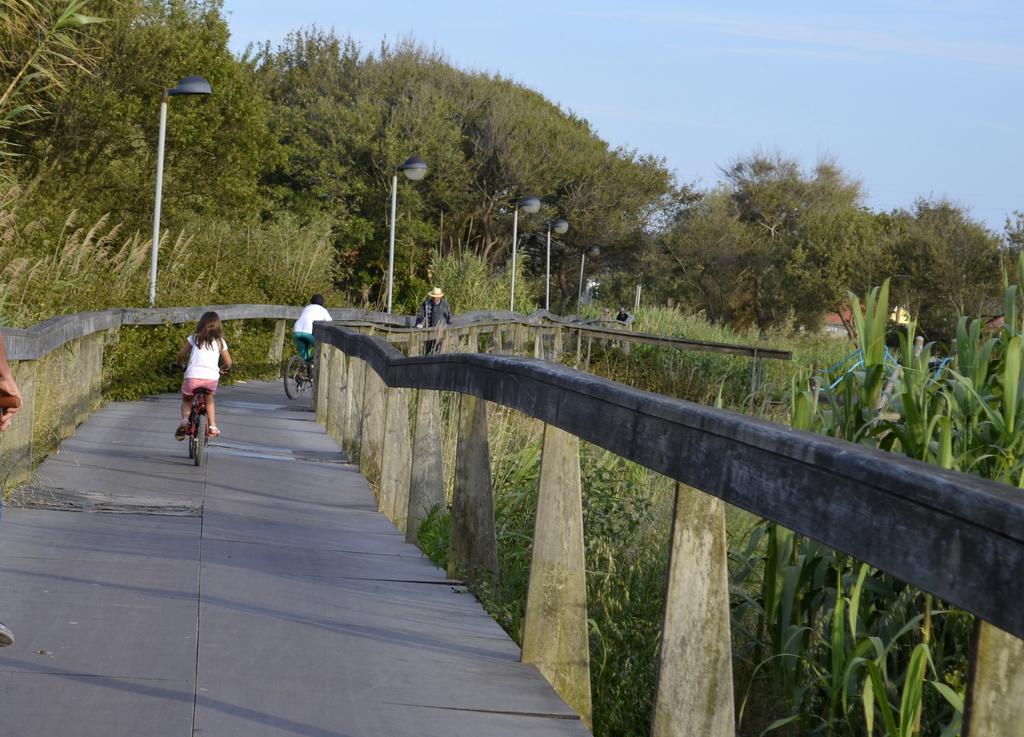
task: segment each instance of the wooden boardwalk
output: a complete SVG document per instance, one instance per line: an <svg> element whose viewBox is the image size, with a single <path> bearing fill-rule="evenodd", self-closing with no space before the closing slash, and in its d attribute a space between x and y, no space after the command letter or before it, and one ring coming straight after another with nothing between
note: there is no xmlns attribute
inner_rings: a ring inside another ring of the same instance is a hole
<svg viewBox="0 0 1024 737"><path fill-rule="evenodd" d="M226 387L219 396L218 415L224 437L214 442L206 466L196 469L172 434L179 406L174 395L111 405L96 413L38 469L34 483L5 512L0 528L0 619L16 633L16 645L0 650L0 736L151 737L227 736L384 737L582 736L590 733L532 666L518 663L519 649L462 588L451 583L378 512L367 483L301 404L289 403L276 383Z"/></svg>

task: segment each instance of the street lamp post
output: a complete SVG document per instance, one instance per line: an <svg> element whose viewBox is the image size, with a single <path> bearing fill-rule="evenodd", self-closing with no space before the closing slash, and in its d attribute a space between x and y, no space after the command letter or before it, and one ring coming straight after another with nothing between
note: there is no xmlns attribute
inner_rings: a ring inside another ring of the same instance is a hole
<svg viewBox="0 0 1024 737"><path fill-rule="evenodd" d="M512 243L512 251L510 301L510 311L514 311L514 303L516 272L516 264L517 244L518 236L517 232L518 220L518 212L520 208L529 215L538 212L541 206L541 202L539 198L532 196L527 196L519 201L516 205L514 212Z"/></svg>
<svg viewBox="0 0 1024 737"><path fill-rule="evenodd" d="M149 286L149 303L150 307L155 305L158 250L159 245L162 185L167 109L169 96L200 95L209 95L212 91L209 82L201 76L189 76L180 80L174 88L164 89L161 100L158 139L156 184L150 271Z"/></svg>
<svg viewBox="0 0 1024 737"><path fill-rule="evenodd" d="M557 234L561 235L567 232L570 224L564 219L557 219L549 222L547 230L546 265L545 310L550 311L550 266L551 244L551 234L553 230Z"/></svg>
<svg viewBox="0 0 1024 737"><path fill-rule="evenodd" d="M401 165L397 167L392 178L390 232L389 237L389 254L387 280L387 314L392 312L394 254L398 175L399 170L411 181L418 181L423 179L427 172L427 164L419 157L414 155L408 159Z"/></svg>
<svg viewBox="0 0 1024 737"><path fill-rule="evenodd" d="M596 245L592 245L582 251L581 258L580 279L578 295L577 310L577 314L580 314L582 294L583 289L584 269L585 259L586 255L597 256L600 252L600 248Z"/></svg>

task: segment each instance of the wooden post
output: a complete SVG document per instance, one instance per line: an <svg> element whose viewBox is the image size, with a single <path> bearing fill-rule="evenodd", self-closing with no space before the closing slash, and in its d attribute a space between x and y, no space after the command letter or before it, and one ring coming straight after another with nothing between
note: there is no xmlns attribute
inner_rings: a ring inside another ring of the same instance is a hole
<svg viewBox="0 0 1024 737"><path fill-rule="evenodd" d="M692 735L711 737L733 737L735 729L727 558L724 503L717 498L677 483L664 623L660 655L659 674L651 737L688 737Z"/></svg>
<svg viewBox="0 0 1024 737"><path fill-rule="evenodd" d="M7 431L0 436L0 490L4 489L8 490L30 479L33 466L33 432L35 420L35 391L37 380L37 372L40 365L39 361L19 361L12 364L12 372L22 395L22 407L14 417Z"/></svg>
<svg viewBox="0 0 1024 737"><path fill-rule="evenodd" d="M275 326L273 335L267 355L268 364L274 368L276 376L280 377L283 372L283 365L284 345L286 334L286 320L280 319L275 321Z"/></svg>
<svg viewBox="0 0 1024 737"><path fill-rule="evenodd" d="M534 358L540 359L544 359L544 344L545 332L543 327L539 326L533 328L534 338Z"/></svg>
<svg viewBox="0 0 1024 737"><path fill-rule="evenodd" d="M103 386L104 360L107 332L102 330L93 336L92 351L93 350L90 388L89 392L90 400L88 404L88 413L90 414L96 411L103 404Z"/></svg>
<svg viewBox="0 0 1024 737"><path fill-rule="evenodd" d="M465 393L461 398L460 419L453 495L448 563L448 576L456 579L464 569L469 576L479 573L488 574L496 581L498 572L492 483L490 468L486 406L485 400Z"/></svg>
<svg viewBox="0 0 1024 737"><path fill-rule="evenodd" d="M751 362L750 398L750 407L753 408L755 403L755 396L759 386L759 363L756 348L752 355Z"/></svg>
<svg viewBox="0 0 1024 737"><path fill-rule="evenodd" d="M467 344L463 352L472 353L479 353L479 329L475 326L470 326L467 331Z"/></svg>
<svg viewBox="0 0 1024 737"><path fill-rule="evenodd" d="M590 366L593 338L590 334L587 338L586 350L586 354L584 368L585 371L589 371Z"/></svg>
<svg viewBox="0 0 1024 737"><path fill-rule="evenodd" d="M314 363L313 407L317 422L330 432L329 423L332 408L331 375L331 360L334 347L319 340L316 345Z"/></svg>
<svg viewBox="0 0 1024 737"><path fill-rule="evenodd" d="M576 328L576 358L575 365L577 368L581 365L582 353L582 331Z"/></svg>
<svg viewBox="0 0 1024 737"><path fill-rule="evenodd" d="M965 726L964 737L1007 737L1020 734L1024 720L1024 641L1009 634L981 620L976 620L972 647L972 660L964 722Z"/></svg>
<svg viewBox="0 0 1024 737"><path fill-rule="evenodd" d="M555 362L560 361L561 355L563 352L563 331L561 327L555 327L553 334L553 344L551 360Z"/></svg>
<svg viewBox="0 0 1024 737"><path fill-rule="evenodd" d="M359 461L359 469L365 475L377 494L379 492L380 473L384 440L387 388L377 372L366 365L364 383L364 394L362 410L362 428Z"/></svg>
<svg viewBox="0 0 1024 737"><path fill-rule="evenodd" d="M81 348L81 339L75 339L53 352L57 355L59 380L55 390L61 393L55 400L58 411L58 428L57 443L66 438L73 436L77 425L76 420L76 407L79 401L77 385L78 360Z"/></svg>
<svg viewBox="0 0 1024 737"><path fill-rule="evenodd" d="M513 355L523 355L526 331L526 329L521 325L517 323L513 325L512 347Z"/></svg>
<svg viewBox="0 0 1024 737"><path fill-rule="evenodd" d="M358 464L360 459L361 449L363 407L365 376L367 371L365 361L351 356L348 361L348 367L347 390L344 395L345 407L344 414L345 426L343 447L351 463Z"/></svg>
<svg viewBox="0 0 1024 737"><path fill-rule="evenodd" d="M578 438L557 428L545 425L543 451L523 637L522 662L534 664L568 704L577 711L588 728L592 728L592 717L587 606L579 450Z"/></svg>
<svg viewBox="0 0 1024 737"><path fill-rule="evenodd" d="M348 389L347 384L348 378L347 363L349 359L344 352L337 348L331 346L328 355L330 355L329 378L330 383L327 389L326 400L329 406L327 430L335 438L342 444L345 433Z"/></svg>
<svg viewBox="0 0 1024 737"><path fill-rule="evenodd" d="M408 516L411 460L412 453L409 430L408 390L403 388L387 388L386 393L386 416L381 464L379 508L389 518L402 533L406 533Z"/></svg>
<svg viewBox="0 0 1024 737"><path fill-rule="evenodd" d="M492 353L498 355L503 354L503 336L501 328L499 325L495 325L492 331L491 336L490 348Z"/></svg>
<svg viewBox="0 0 1024 737"><path fill-rule="evenodd" d="M440 391L418 390L415 426L407 518L406 542L416 543L420 524L432 507L438 505L443 508L445 502L440 395Z"/></svg>

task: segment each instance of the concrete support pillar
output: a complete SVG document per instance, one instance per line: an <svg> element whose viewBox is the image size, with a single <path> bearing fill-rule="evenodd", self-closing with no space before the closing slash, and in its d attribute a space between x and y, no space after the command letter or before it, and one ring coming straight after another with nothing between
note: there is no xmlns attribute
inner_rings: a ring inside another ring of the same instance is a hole
<svg viewBox="0 0 1024 737"><path fill-rule="evenodd" d="M268 351L267 356L267 362L275 371L275 376L280 377L283 371L284 344L286 337L286 320L280 319L275 321L274 331Z"/></svg>
<svg viewBox="0 0 1024 737"><path fill-rule="evenodd" d="M35 400L37 377L40 361L19 361L11 366L17 384L22 394L23 406L14 418L8 430L0 436L0 488L9 491L15 486L30 480L33 464L33 431L35 420Z"/></svg>
<svg viewBox="0 0 1024 737"><path fill-rule="evenodd" d="M419 390L417 394L417 402L408 503L406 541L412 543L416 542L420 524L432 507L438 505L443 508L445 501L443 466L442 431L440 400L440 391Z"/></svg>
<svg viewBox="0 0 1024 737"><path fill-rule="evenodd" d="M526 612L524 622L522 661L534 664L568 704L578 712L588 728L592 728L592 714L581 488L578 438L555 427L545 426L541 469Z"/></svg>
<svg viewBox="0 0 1024 737"><path fill-rule="evenodd" d="M379 508L395 525L404 534L407 530L407 525L412 451L409 430L409 409L408 404L409 390L402 388L387 388L386 393L386 417L381 467Z"/></svg>
<svg viewBox="0 0 1024 737"><path fill-rule="evenodd" d="M471 395L462 395L460 413L452 507L448 567L448 576L455 579L464 571L471 576L475 574L489 575L496 580L498 571L497 562L493 494L488 443L486 401Z"/></svg>
<svg viewBox="0 0 1024 737"><path fill-rule="evenodd" d="M362 412L362 428L359 459L359 469L368 480L378 494L384 438L386 406L386 386L378 374L367 365L365 370Z"/></svg>
<svg viewBox="0 0 1024 737"><path fill-rule="evenodd" d="M1024 641L979 619L975 626L973 654L966 707L964 737L1006 737L1020 733L1024 719Z"/></svg>
<svg viewBox="0 0 1024 737"><path fill-rule="evenodd" d="M724 504L720 499L677 483L666 604L652 732L652 737L689 737L696 734L711 737L734 737L735 729L727 559Z"/></svg>
<svg viewBox="0 0 1024 737"><path fill-rule="evenodd" d="M345 427L343 435L343 447L351 463L359 464L361 445L364 389L366 369L365 361L351 356L348 361L347 382L347 390L344 396L344 417Z"/></svg>

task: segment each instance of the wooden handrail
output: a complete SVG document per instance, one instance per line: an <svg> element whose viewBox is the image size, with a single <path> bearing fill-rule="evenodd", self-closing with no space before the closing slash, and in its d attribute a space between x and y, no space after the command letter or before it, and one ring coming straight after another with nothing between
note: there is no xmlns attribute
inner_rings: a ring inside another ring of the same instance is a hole
<svg viewBox="0 0 1024 737"><path fill-rule="evenodd" d="M676 480L779 523L855 557L942 598L1021 638L1024 633L1024 532L1024 494L1018 489L843 441L791 429L753 418L635 389L560 365L533 359L485 354L450 354L408 358L382 338L362 335L338 326L320 322L313 327L316 338L366 362L388 386L461 392L510 407Z"/></svg>

